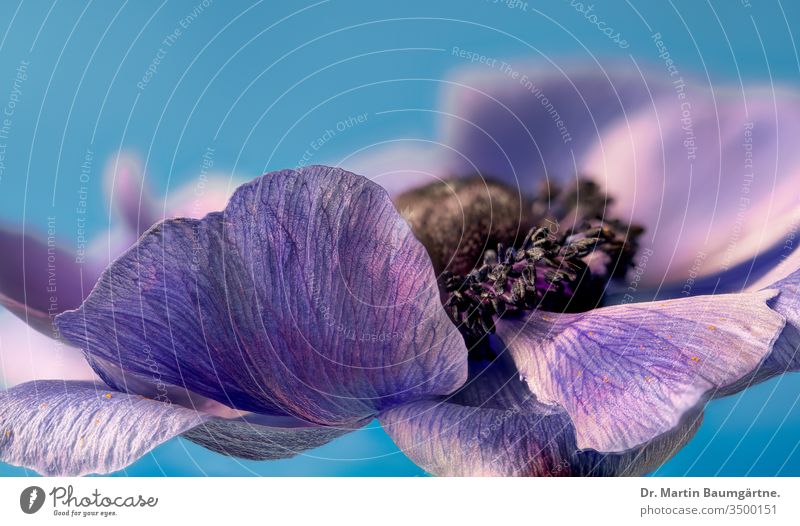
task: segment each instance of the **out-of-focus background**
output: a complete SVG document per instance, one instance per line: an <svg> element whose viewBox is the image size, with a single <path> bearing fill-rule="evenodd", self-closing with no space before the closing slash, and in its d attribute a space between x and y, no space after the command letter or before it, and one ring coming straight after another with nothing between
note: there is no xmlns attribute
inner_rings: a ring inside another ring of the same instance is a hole
<svg viewBox="0 0 800 526"><path fill-rule="evenodd" d="M665 68L651 35L660 32L680 70L710 84L764 82L800 87L800 66L795 41L800 38L800 4L792 1L742 0L600 1L554 1L468 0L383 2L334 0L316 2L137 1L67 1L63 2L7 1L0 3L0 104L6 111L1 140L0 211L1 223L44 233L52 225L59 245L75 248L81 236L91 238L113 227L102 176L106 161L122 149L141 157L153 195L170 197L182 190L196 188L204 172L212 171L232 189L239 182L271 170L305 164L346 162L347 157L389 141L437 141L443 79L469 63L454 47L504 59L583 62L597 66L633 60L642 67ZM711 402L698 435L655 475L800 475L800 374L779 377L730 398ZM375 424L293 459L271 462L242 461L215 454L182 439L171 440L118 474L123 475L423 475ZM0 347L36 345L39 337L18 323L14 333L0 333ZM586 16L588 5L628 46L614 41ZM32 471L0 464L0 475L34 475Z"/></svg>

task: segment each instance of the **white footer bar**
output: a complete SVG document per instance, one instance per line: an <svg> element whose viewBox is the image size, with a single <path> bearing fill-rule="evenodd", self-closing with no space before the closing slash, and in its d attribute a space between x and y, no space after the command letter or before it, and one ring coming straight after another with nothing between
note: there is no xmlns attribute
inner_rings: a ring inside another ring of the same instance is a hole
<svg viewBox="0 0 800 526"><path fill-rule="evenodd" d="M164 524L170 521L199 521L203 524L250 524L254 518L263 524L351 524L356 525L463 524L544 524L551 520L571 525L583 521L622 524L799 524L800 514L800 478L741 478L509 479L366 478L87 478L0 478L0 524L96 523L120 525Z"/></svg>

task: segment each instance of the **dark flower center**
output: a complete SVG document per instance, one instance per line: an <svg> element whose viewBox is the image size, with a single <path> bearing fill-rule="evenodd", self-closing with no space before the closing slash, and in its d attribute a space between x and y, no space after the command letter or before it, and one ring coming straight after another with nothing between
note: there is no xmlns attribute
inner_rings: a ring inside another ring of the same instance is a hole
<svg viewBox="0 0 800 526"><path fill-rule="evenodd" d="M474 177L460 180L439 182L405 193L397 198L396 205L409 222L416 236L426 248L438 273L445 307L469 343L477 342L494 331L494 322L499 317L536 309L577 312L599 307L606 286L612 278L624 275L632 263L641 229L607 217L605 213L610 201L595 183L582 178L563 188L551 185L528 197L501 183Z"/></svg>
<svg viewBox="0 0 800 526"><path fill-rule="evenodd" d="M415 235L427 249L437 275L446 270L458 274L466 274L482 262L485 250L495 250L498 244L512 246L520 242L534 219L530 201L511 188L494 181L473 177L434 183L405 193L395 199L395 205L409 223Z"/></svg>

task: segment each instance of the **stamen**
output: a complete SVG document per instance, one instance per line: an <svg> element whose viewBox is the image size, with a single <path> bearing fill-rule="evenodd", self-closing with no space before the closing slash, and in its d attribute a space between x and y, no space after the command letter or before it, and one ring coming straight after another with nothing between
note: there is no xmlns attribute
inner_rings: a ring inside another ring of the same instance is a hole
<svg viewBox="0 0 800 526"><path fill-rule="evenodd" d="M509 245L518 243L529 225L535 224L531 213L531 203L514 189L495 181L474 177L434 183L402 194L395 199L396 206L409 223L416 237L427 249L437 274L446 269L452 272L465 274L481 263L485 249L494 249L499 242Z"/></svg>
<svg viewBox="0 0 800 526"><path fill-rule="evenodd" d="M605 198L600 206L598 198L599 189L592 183L579 181L577 187L584 190L580 200L575 191L558 194L548 210L558 212L558 218L535 209L540 201L535 202L534 209L546 226L531 228L519 247L506 247L499 243L496 251L486 250L482 265L462 276L446 270L441 274L440 282L446 294L445 307L463 334L473 342L494 331L495 319L510 313L540 309L550 311L582 311L597 307L607 282L614 276L623 275L632 264L640 228L628 226L616 221L603 222L603 212L608 203ZM571 228L559 234L557 225L566 218L579 224L580 228ZM573 199L573 206L567 205Z"/></svg>
<svg viewBox="0 0 800 526"><path fill-rule="evenodd" d="M479 342L494 331L495 321L499 316L536 309L559 312L588 310L597 307L609 280L624 275L631 266L641 228L607 217L606 213L612 201L594 181L578 178L570 185L559 187L551 182L531 197L501 183L478 177L436 182L396 197L395 204L409 223L416 237L426 248L440 280L444 305L472 348L486 348ZM526 236L521 236L532 225Z"/></svg>

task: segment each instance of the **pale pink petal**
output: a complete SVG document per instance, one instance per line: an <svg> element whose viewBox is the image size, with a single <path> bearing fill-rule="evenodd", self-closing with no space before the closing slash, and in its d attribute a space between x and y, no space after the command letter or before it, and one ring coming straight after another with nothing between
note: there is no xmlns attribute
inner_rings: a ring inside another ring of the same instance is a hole
<svg viewBox="0 0 800 526"><path fill-rule="evenodd" d="M81 351L60 341L52 339L34 330L9 312L0 312L0 386L8 387L32 380L54 379L93 380L98 378L86 362Z"/></svg>
<svg viewBox="0 0 800 526"><path fill-rule="evenodd" d="M395 141L380 143L349 154L342 158L329 160L326 164L341 167L351 172L361 174L384 187L393 197L407 190L441 180L450 175L445 166L447 146L429 141L400 139Z"/></svg>
<svg viewBox="0 0 800 526"><path fill-rule="evenodd" d="M173 192L169 193L166 198L165 212L162 218L188 217L193 218L201 218L211 212L223 210L233 192L243 182L228 174L216 173L202 174L189 181Z"/></svg>
<svg viewBox="0 0 800 526"><path fill-rule="evenodd" d="M145 179L143 163L139 156L130 152L122 151L107 160L104 171L104 187L110 207L129 229L140 234L158 220L158 208Z"/></svg>
<svg viewBox="0 0 800 526"><path fill-rule="evenodd" d="M628 123L620 123L605 133L581 167L594 175L616 201L610 212L615 217L643 225L642 247L654 250L642 275L642 283L657 284L663 280L688 283L700 276L712 275L733 267L780 243L800 218L800 195L797 191L800 180L800 150L793 143L800 128L800 96L783 91L764 88L749 90L745 99L741 90L725 90L714 93L688 89L686 99L679 99L674 93L660 98L655 106L642 108Z"/></svg>
<svg viewBox="0 0 800 526"><path fill-rule="evenodd" d="M627 116L652 102L652 97L667 91L671 84L660 71L638 69L634 63L614 63L608 66L509 59L505 62L498 59L492 66L467 67L452 76L445 86L443 111L440 115L443 140L455 153L449 156L447 169L458 176L478 172L484 176L497 178L528 193L537 190L543 178L567 179L573 178L585 155L598 141L609 126L616 123L624 123Z"/></svg>

